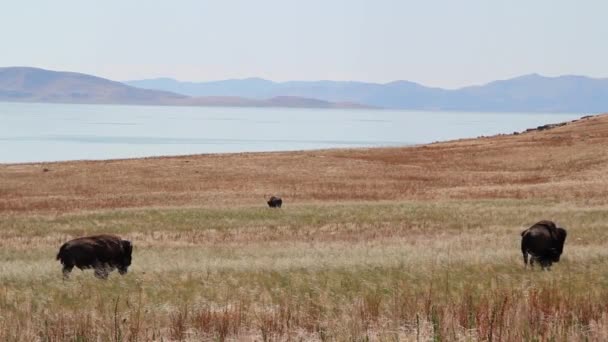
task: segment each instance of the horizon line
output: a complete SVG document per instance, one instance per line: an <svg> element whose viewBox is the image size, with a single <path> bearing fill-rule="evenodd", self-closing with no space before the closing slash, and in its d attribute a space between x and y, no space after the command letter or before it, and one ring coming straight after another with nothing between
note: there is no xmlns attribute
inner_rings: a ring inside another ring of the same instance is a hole
<svg viewBox="0 0 608 342"><path fill-rule="evenodd" d="M119 80L85 72L69 70L58 70L41 67L20 65L14 65L12 66L0 66L0 69L20 68L25 69L35 69L53 72L57 72L74 73L106 79L111 81L123 83L132 82L158 80L169 80L184 83L190 83L194 84L233 81L258 80L277 84L281 84L295 82L309 83L320 82L355 83L377 85L387 85L395 83L404 82L410 83L429 88L448 90L455 90L472 87L483 86L496 82L512 80L525 77L536 76L541 78L554 79L568 77L580 77L595 80L608 80L608 77L595 77L579 74L562 74L555 76L549 76L536 72L521 74L512 77L495 79L482 83L476 83L453 88L449 87L431 86L418 82L405 79L398 79L391 81L383 82L379 82L355 80L334 80L328 79L300 80L296 79L284 81L278 81L256 76L233 78L206 80L196 81L179 79L167 76L123 80Z"/></svg>
<svg viewBox="0 0 608 342"><path fill-rule="evenodd" d="M379 82L355 80L342 80L322 79L306 80L296 79L284 81L278 81L257 76L233 78L217 79L196 81L186 80L165 76L145 78L122 80L117 82L134 82L160 80L169 80L184 83L198 84L231 81L239 81L256 80L268 82L276 84L280 84L296 82L308 83L323 82L348 83L355 83L377 85L387 85L395 83L404 82L416 84L427 88L431 88L449 90L453 90L486 85L496 82L513 80L515 79L533 76L537 76L541 78L554 79L568 77L578 77L593 80L608 80L608 77L596 77L579 74L562 74L555 76L544 75L536 72L534 72L506 78L500 78L488 81L484 83L475 83L454 88L450 87L433 86L424 84L420 82L403 79L398 79L391 81L383 82Z"/></svg>

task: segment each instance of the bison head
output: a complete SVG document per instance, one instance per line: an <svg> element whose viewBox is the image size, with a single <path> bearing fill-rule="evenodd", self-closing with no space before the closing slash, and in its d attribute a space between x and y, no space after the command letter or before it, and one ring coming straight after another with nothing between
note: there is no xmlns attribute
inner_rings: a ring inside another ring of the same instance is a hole
<svg viewBox="0 0 608 342"><path fill-rule="evenodd" d="M562 228L556 228L555 233L556 240L555 243L553 250L553 260L554 262L558 262L563 251L563 248L567 234L566 230Z"/></svg>
<svg viewBox="0 0 608 342"><path fill-rule="evenodd" d="M126 273L127 273L128 268L131 264L132 258L132 251L133 247L130 241L126 240L121 240L122 254L121 258L119 262L119 265L117 265L118 272L122 275Z"/></svg>

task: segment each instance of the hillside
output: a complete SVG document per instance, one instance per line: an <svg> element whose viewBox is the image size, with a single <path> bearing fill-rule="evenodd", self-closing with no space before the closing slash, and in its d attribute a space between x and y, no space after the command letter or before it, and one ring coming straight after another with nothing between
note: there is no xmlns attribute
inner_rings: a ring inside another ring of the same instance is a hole
<svg viewBox="0 0 608 342"><path fill-rule="evenodd" d="M275 341L418 341L604 341L608 335L607 281L608 267L608 196L608 114L559 125L542 126L522 133L410 147L186 156L126 160L0 165L0 268L2 276L0 335L2 341L126 340L133 341ZM67 280L62 277L62 265L55 259L61 245L75 237L113 233L133 244L131 264L124 276L115 271L104 281L95 278L92 270L73 270ZM568 232L561 259L547 272L522 263L521 231L542 219L552 220ZM282 209L268 209L263 197L279 193L284 199Z"/></svg>
<svg viewBox="0 0 608 342"><path fill-rule="evenodd" d="M178 106L240 106L263 107L300 107L323 108L359 108L370 107L351 103L335 103L328 101L293 96L291 97L279 96L266 99L251 99L235 96L211 96L193 97L179 94L168 91L142 89L106 79L80 73L51 71L42 69L25 67L0 68L0 101L63 103L106 104L173 105Z"/></svg>
<svg viewBox="0 0 608 342"><path fill-rule="evenodd" d="M167 78L131 81L124 83L142 88L164 90L194 96L239 96L258 99L280 96L300 96L335 102L353 102L377 107L403 109L501 111L574 112L600 112L608 109L608 79L596 79L580 76L545 77L537 74L531 74L506 80L495 81L484 85L467 87L454 90L427 87L413 82L399 81L382 84L358 82L318 81L304 81L274 82L257 78L208 82L182 82Z"/></svg>
<svg viewBox="0 0 608 342"><path fill-rule="evenodd" d="M79 73L50 71L41 69L25 67L12 67L10 68L0 68L0 101L41 102L72 103L97 103L144 104L173 102L189 98L185 96L163 91L140 89L98 77Z"/></svg>
<svg viewBox="0 0 608 342"><path fill-rule="evenodd" d="M0 165L0 177L3 181L0 212L51 211L67 212L83 210L156 206L198 206L253 205L263 203L263 195L271 193L282 194L287 203L340 201L416 200L507 198L579 201L608 204L608 148L608 114L579 120L547 130L534 130L526 133L444 142L413 147L330 150L299 152L256 153L203 155L125 160L9 165Z"/></svg>

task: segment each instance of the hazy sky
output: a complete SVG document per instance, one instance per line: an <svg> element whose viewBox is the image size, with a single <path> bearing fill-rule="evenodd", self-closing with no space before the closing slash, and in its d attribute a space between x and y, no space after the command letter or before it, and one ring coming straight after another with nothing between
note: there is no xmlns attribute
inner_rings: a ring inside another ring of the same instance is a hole
<svg viewBox="0 0 608 342"><path fill-rule="evenodd" d="M595 77L608 77L608 0L538 0L448 0L442 1L424 0L240 0L162 0L109 0L97 1L75 0L4 1L0 9L0 66L31 66L88 73L119 80L166 76L184 80L199 81L231 78L260 77L278 81L327 79L384 82L401 79L414 81L430 86L455 87L511 77L534 72L546 75L580 74Z"/></svg>

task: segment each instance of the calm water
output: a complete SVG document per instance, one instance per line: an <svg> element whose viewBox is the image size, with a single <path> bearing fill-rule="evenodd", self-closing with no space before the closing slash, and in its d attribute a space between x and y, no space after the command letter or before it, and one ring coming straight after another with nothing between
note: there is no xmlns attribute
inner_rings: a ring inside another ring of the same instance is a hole
<svg viewBox="0 0 608 342"><path fill-rule="evenodd" d="M579 118L582 114L496 113L428 112L378 110L348 110L249 108L162 107L146 106L85 105L0 103L0 163L8 163L89 159L104 159L205 153L298 150L340 147L396 146L519 131L540 125Z"/></svg>

